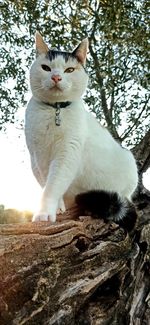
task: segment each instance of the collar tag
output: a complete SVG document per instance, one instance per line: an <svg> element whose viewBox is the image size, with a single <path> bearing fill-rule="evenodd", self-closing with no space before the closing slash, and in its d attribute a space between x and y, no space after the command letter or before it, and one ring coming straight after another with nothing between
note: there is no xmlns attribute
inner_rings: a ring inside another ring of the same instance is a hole
<svg viewBox="0 0 150 325"><path fill-rule="evenodd" d="M66 108L72 103L68 101L65 102L61 102L51 103L44 102L45 105L52 107L55 109L55 124L56 126L60 126L61 124L61 119L60 115L61 111L62 108Z"/></svg>
<svg viewBox="0 0 150 325"><path fill-rule="evenodd" d="M55 111L55 124L56 126L60 126L61 124L60 111L60 107L57 103L57 107Z"/></svg>

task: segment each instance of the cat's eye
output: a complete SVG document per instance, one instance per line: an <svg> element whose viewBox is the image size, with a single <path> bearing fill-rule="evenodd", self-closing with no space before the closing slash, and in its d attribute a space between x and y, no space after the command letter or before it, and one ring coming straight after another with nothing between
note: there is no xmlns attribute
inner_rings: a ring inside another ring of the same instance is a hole
<svg viewBox="0 0 150 325"><path fill-rule="evenodd" d="M41 66L44 71L51 71L51 68L48 66L44 64L42 65Z"/></svg>
<svg viewBox="0 0 150 325"><path fill-rule="evenodd" d="M76 69L72 67L67 68L64 72L67 73L71 73Z"/></svg>

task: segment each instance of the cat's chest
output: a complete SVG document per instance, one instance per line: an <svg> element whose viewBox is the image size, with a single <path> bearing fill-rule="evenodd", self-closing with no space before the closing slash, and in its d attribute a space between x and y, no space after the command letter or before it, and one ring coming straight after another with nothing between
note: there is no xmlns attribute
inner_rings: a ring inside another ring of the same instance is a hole
<svg viewBox="0 0 150 325"><path fill-rule="evenodd" d="M70 105L70 107L61 108L59 117L60 119L60 126L56 125L56 111L54 108L50 109L43 109L40 105L35 107L33 100L31 100L28 106L26 111L25 124L25 128L26 142L31 156L36 155L37 159L43 159L47 160L48 158L53 159L56 155L64 150L63 148L68 148L72 142L82 142L84 137L84 112L80 103L78 104Z"/></svg>
<svg viewBox="0 0 150 325"><path fill-rule="evenodd" d="M53 108L51 111L33 110L32 111L27 109L26 116L25 130L27 143L29 148L33 150L37 150L41 149L42 151L45 147L45 150L49 150L49 149L54 142L63 137L64 131L64 129L62 123L58 127L56 124L56 112ZM63 112L60 113L60 118L64 120Z"/></svg>
<svg viewBox="0 0 150 325"><path fill-rule="evenodd" d="M64 146L68 146L69 143L75 140L77 142L83 142L86 132L86 122L83 108L82 101L72 103L69 107L63 108L60 111L59 117L60 119L60 124L58 127L56 124L56 108L44 109L42 103L38 103L32 98L29 103L26 111L25 124L25 128L26 140L28 148L31 154L34 152L39 152L45 155L46 150L46 154L50 153L53 148L55 152L62 149Z"/></svg>
<svg viewBox="0 0 150 325"><path fill-rule="evenodd" d="M45 140L44 139L47 137L48 130L51 134L51 130L54 128L53 123L54 116L53 112L43 112L39 110L33 110L27 109L26 113L26 117L25 128L27 138L29 138L31 142L40 141L40 142Z"/></svg>

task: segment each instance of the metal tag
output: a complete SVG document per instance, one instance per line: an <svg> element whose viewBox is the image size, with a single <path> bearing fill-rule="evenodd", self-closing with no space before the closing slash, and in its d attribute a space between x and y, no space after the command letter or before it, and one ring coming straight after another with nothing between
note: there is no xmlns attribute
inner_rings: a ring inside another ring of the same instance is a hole
<svg viewBox="0 0 150 325"><path fill-rule="evenodd" d="M60 108L57 108L55 112L55 122L56 126L60 126L61 124L60 112Z"/></svg>

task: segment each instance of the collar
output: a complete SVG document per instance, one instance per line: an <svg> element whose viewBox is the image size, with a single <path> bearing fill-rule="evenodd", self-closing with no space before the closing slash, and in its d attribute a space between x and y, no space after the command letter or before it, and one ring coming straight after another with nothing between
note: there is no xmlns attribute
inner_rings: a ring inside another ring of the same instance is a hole
<svg viewBox="0 0 150 325"><path fill-rule="evenodd" d="M71 104L71 102L69 101L65 101L67 102L59 102L51 103L45 102L43 103L54 108L57 109L65 108Z"/></svg>
<svg viewBox="0 0 150 325"><path fill-rule="evenodd" d="M50 103L44 102L44 104L45 104L54 108L55 108L55 124L56 126L60 126L61 125L61 121L60 112L62 108L66 108L67 107L72 103L68 101L64 102L60 102Z"/></svg>

